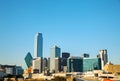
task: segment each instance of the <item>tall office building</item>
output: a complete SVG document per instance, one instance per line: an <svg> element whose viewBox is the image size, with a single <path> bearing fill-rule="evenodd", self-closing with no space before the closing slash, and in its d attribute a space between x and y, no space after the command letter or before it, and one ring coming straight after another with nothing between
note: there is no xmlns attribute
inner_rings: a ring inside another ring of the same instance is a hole
<svg viewBox="0 0 120 81"><path fill-rule="evenodd" d="M53 71L55 71L55 59L56 57L60 57L61 49L59 47L55 46L53 46L52 48L51 46L50 53L50 69L51 73Z"/></svg>
<svg viewBox="0 0 120 81"><path fill-rule="evenodd" d="M97 57L101 58L101 66L103 70L104 67L106 63L107 65L108 59L107 50L105 48L104 50L100 50L99 52L99 56Z"/></svg>
<svg viewBox="0 0 120 81"><path fill-rule="evenodd" d="M42 33L38 33L35 35L34 44L34 54L35 58L38 57L43 57L43 40Z"/></svg>

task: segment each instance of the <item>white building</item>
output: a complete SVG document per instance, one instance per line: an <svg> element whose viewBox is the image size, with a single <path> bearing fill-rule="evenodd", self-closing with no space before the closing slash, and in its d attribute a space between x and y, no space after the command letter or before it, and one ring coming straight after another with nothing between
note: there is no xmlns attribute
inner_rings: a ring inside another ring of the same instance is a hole
<svg viewBox="0 0 120 81"><path fill-rule="evenodd" d="M51 73L53 71L55 71L55 59L56 57L60 57L61 49L59 47L55 46L53 46L52 48L51 46L50 53L50 69Z"/></svg>
<svg viewBox="0 0 120 81"><path fill-rule="evenodd" d="M33 73L42 73L42 57L38 57L34 59L33 60L32 66L33 68Z"/></svg>
<svg viewBox="0 0 120 81"><path fill-rule="evenodd" d="M108 59L107 50L106 49L104 50L100 50L99 52L100 56L99 56L101 59L101 64L102 70L103 68L105 65L106 63L107 65Z"/></svg>
<svg viewBox="0 0 120 81"><path fill-rule="evenodd" d="M14 74L13 69L12 67L7 67L6 69L5 67L6 74L10 74L13 75Z"/></svg>

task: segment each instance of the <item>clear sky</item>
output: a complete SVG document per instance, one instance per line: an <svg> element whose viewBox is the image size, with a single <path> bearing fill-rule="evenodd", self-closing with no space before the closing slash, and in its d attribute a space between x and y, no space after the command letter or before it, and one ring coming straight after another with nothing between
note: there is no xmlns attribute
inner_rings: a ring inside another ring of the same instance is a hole
<svg viewBox="0 0 120 81"><path fill-rule="evenodd" d="M120 64L120 0L0 0L0 64L11 64L24 65L24 58L28 51L29 53L30 51L33 56L34 46L34 37L37 32L39 32L43 34L44 46L44 56L49 58L50 54L50 47L54 45L56 45L60 47L62 51L66 52L70 52L72 56L80 56L84 53L89 53L91 57L96 57L96 56L99 52L100 49L106 49L108 50L109 60L110 61L117 64Z"/></svg>

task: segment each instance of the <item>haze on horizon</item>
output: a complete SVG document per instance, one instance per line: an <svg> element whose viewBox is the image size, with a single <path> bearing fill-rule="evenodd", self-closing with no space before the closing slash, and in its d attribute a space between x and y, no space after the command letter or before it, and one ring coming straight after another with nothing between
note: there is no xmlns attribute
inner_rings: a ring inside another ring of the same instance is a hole
<svg viewBox="0 0 120 81"><path fill-rule="evenodd" d="M74 0L76 1L70 0L34 0L36 1L30 0L0 0L0 39L1 37L0 44L0 64L15 64L24 66L25 65L24 60L25 55L29 52L33 55L34 45L34 38L35 34L39 32L43 34L43 53L44 57L49 57L50 55L50 47L54 45L56 45L60 47L63 52L70 52L72 56L80 56L84 53L89 53L91 57L96 57L96 56L99 52L100 49L107 49L108 53L109 61L116 64L120 64L120 11L120 1L118 0L99 0L101 1L93 0Z"/></svg>

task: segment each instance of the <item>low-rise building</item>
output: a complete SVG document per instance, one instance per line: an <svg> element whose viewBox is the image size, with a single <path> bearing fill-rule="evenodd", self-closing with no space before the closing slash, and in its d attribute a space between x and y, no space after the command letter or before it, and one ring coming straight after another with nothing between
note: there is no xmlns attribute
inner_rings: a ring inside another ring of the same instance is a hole
<svg viewBox="0 0 120 81"><path fill-rule="evenodd" d="M67 68L68 72L82 72L83 70L83 61L82 57L69 57L67 60Z"/></svg>
<svg viewBox="0 0 120 81"><path fill-rule="evenodd" d="M101 58L83 58L83 72L95 70L101 70Z"/></svg>

